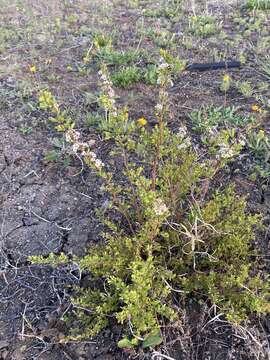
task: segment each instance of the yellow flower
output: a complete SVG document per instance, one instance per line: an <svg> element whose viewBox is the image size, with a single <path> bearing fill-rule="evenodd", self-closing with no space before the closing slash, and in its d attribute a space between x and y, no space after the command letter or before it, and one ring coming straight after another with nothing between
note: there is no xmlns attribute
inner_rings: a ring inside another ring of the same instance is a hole
<svg viewBox="0 0 270 360"><path fill-rule="evenodd" d="M129 114L128 111L125 111L123 115L125 116L123 116L125 121L129 120L128 119Z"/></svg>
<svg viewBox="0 0 270 360"><path fill-rule="evenodd" d="M138 119L137 122L140 126L145 126L147 124L147 120L143 117L142 117Z"/></svg>
<svg viewBox="0 0 270 360"><path fill-rule="evenodd" d="M225 82L229 82L231 78L230 77L228 74L225 74L223 78L224 83Z"/></svg>
<svg viewBox="0 0 270 360"><path fill-rule="evenodd" d="M251 108L252 110L252 111L261 113L262 111L262 110L258 105L254 104L254 106L253 104Z"/></svg>
<svg viewBox="0 0 270 360"><path fill-rule="evenodd" d="M31 65L33 66L30 66L30 72L32 73L36 73L37 71L37 69L35 65Z"/></svg>
<svg viewBox="0 0 270 360"><path fill-rule="evenodd" d="M70 65L67 65L66 69L68 70L66 71L70 71L69 72L73 70L73 69L72 65L68 64Z"/></svg>

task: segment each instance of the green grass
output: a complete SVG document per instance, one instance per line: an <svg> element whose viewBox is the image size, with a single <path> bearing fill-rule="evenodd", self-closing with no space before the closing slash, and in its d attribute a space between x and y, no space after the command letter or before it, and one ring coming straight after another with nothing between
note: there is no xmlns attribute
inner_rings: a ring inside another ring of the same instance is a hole
<svg viewBox="0 0 270 360"><path fill-rule="evenodd" d="M143 76L142 72L140 68L136 66L129 66L121 69L120 70L113 73L111 78L114 85L119 86L125 88L129 86L142 80Z"/></svg>
<svg viewBox="0 0 270 360"><path fill-rule="evenodd" d="M221 24L217 22L216 18L214 16L206 15L200 15L196 16L191 16L189 24L190 32L195 35L205 38L218 33L220 29L221 25Z"/></svg>
<svg viewBox="0 0 270 360"><path fill-rule="evenodd" d="M221 125L243 126L252 121L252 117L250 116L245 117L237 113L237 109L233 107L216 107L212 106L210 107L204 107L198 111L194 111L189 114L189 118L191 119L192 123L192 129L197 133L202 133L214 127L217 127Z"/></svg>
<svg viewBox="0 0 270 360"><path fill-rule="evenodd" d="M100 51L98 55L99 60L107 64L108 65L121 66L125 66L135 62L139 60L141 55L136 49L120 50L115 50L111 48L105 47L100 50Z"/></svg>
<svg viewBox="0 0 270 360"><path fill-rule="evenodd" d="M270 9L270 1L268 0L248 0L246 5L248 9L253 10L266 10Z"/></svg>

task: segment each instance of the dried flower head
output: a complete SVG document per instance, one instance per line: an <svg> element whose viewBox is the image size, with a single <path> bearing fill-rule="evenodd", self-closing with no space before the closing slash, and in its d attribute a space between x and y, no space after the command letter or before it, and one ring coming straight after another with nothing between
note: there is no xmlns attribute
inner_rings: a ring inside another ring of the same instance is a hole
<svg viewBox="0 0 270 360"><path fill-rule="evenodd" d="M159 198L157 199L156 199L153 205L153 209L154 213L158 216L162 216L168 213L169 211L169 210L166 205L163 201L163 200Z"/></svg>
<svg viewBox="0 0 270 360"><path fill-rule="evenodd" d="M183 138L187 135L187 129L185 125L181 125L183 126L180 126L176 135L180 138L182 139Z"/></svg>
<svg viewBox="0 0 270 360"><path fill-rule="evenodd" d="M74 142L76 143L74 143L72 148L75 153L79 152L83 154L84 153L88 153L89 149L89 145L86 143Z"/></svg>
<svg viewBox="0 0 270 360"><path fill-rule="evenodd" d="M104 165L104 163L99 159L98 159L96 154L95 153L91 151L88 151L83 154L83 155L86 162L87 163L90 165L93 165L97 170L101 170Z"/></svg>
<svg viewBox="0 0 270 360"><path fill-rule="evenodd" d="M66 141L70 143L74 143L77 142L80 137L80 133L77 131L73 129L70 129L66 131L65 136L66 137Z"/></svg>

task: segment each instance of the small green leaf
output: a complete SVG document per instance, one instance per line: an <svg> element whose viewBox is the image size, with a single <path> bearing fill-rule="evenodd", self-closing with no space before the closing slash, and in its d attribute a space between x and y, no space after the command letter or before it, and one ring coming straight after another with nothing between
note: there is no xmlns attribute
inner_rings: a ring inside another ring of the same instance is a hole
<svg viewBox="0 0 270 360"><path fill-rule="evenodd" d="M124 338L118 342L118 347L121 348L130 348L134 347L134 346L130 340L126 338Z"/></svg>
<svg viewBox="0 0 270 360"><path fill-rule="evenodd" d="M159 332L152 334L147 337L146 338L143 342L142 345L143 348L152 347L159 345L163 342L163 339Z"/></svg>

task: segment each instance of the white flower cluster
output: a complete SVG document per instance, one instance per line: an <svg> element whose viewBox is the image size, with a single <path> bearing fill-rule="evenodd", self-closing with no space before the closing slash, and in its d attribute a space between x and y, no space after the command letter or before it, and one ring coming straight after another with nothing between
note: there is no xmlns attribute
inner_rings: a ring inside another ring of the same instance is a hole
<svg viewBox="0 0 270 360"><path fill-rule="evenodd" d="M83 157L89 150L89 144L87 143L79 142L75 142L72 147L73 151L76 153L80 152Z"/></svg>
<svg viewBox="0 0 270 360"><path fill-rule="evenodd" d="M155 110L157 114L160 114L161 113L163 109L163 105L159 103L155 106Z"/></svg>
<svg viewBox="0 0 270 360"><path fill-rule="evenodd" d="M104 164L100 159L98 159L95 153L91 151L88 151L88 152L84 154L84 156L86 159L87 160L94 164L94 166L98 169L96 170L101 170L103 168Z"/></svg>
<svg viewBox="0 0 270 360"><path fill-rule="evenodd" d="M99 170L101 170L104 165L101 160L99 160L94 152L90 151L90 147L94 145L96 141L92 140L91 139L88 143L79 141L80 136L79 132L73 129L69 129L66 133L65 135L66 139L67 142L72 144L72 148L73 152L77 154L79 153L86 161L91 163Z"/></svg>
<svg viewBox="0 0 270 360"><path fill-rule="evenodd" d="M240 139L235 145L225 144L223 144L223 143L219 145L219 150L217 154L217 158L220 159L229 159L234 157L239 151L239 144L241 148L242 147L245 145L245 141L242 139Z"/></svg>
<svg viewBox="0 0 270 360"><path fill-rule="evenodd" d="M159 102L155 107L155 111L157 116L161 115L164 110L165 112L168 102L168 92L166 91L169 87L173 86L173 83L171 79L170 69L170 65L167 63L163 57L161 57L159 62L157 84L160 85L159 98Z"/></svg>
<svg viewBox="0 0 270 360"><path fill-rule="evenodd" d="M156 199L153 205L153 209L154 213L158 216L162 216L166 214L168 214L169 210L166 205L162 200L163 199L157 198L159 199Z"/></svg>
<svg viewBox="0 0 270 360"><path fill-rule="evenodd" d="M170 66L165 60L162 56L159 61L158 72L157 84L160 85L165 85L168 89L168 87L172 87L174 85L170 75Z"/></svg>
<svg viewBox="0 0 270 360"><path fill-rule="evenodd" d="M112 82L109 76L106 68L102 68L98 73L98 74L100 78L100 85L104 95L107 97L107 102L108 102L106 111L107 110L110 111L113 116L117 116L117 111L115 97L115 91L114 91Z"/></svg>
<svg viewBox="0 0 270 360"><path fill-rule="evenodd" d="M185 125L183 125L178 128L177 136L181 139L185 138L187 134L187 129Z"/></svg>
<svg viewBox="0 0 270 360"><path fill-rule="evenodd" d="M190 147L192 143L191 140L191 139L187 134L187 130L186 126L182 125L183 126L179 127L177 134L176 134L177 136L181 142L177 147L179 148L177 149L185 149Z"/></svg>
<svg viewBox="0 0 270 360"><path fill-rule="evenodd" d="M235 151L233 147L228 144L220 144L220 147L217 154L217 158L222 159L227 159L231 158L235 156Z"/></svg>
<svg viewBox="0 0 270 360"><path fill-rule="evenodd" d="M70 143L74 143L78 141L80 137L80 133L77 131L73 129L70 129L66 131L65 136L67 142Z"/></svg>

